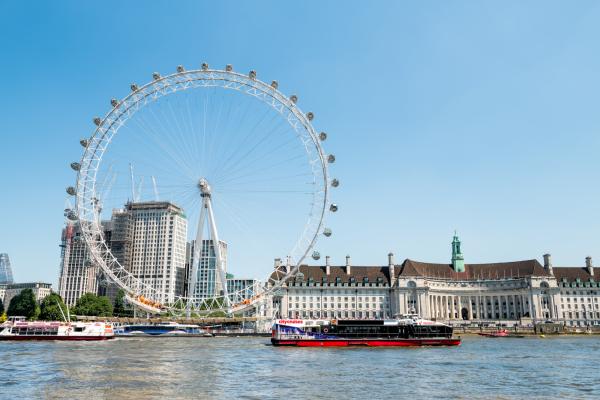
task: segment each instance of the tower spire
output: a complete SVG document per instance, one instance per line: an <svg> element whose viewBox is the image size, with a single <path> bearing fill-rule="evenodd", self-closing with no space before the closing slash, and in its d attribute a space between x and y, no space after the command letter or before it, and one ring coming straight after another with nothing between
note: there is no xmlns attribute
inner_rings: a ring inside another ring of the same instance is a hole
<svg viewBox="0 0 600 400"><path fill-rule="evenodd" d="M461 243L455 229L455 232L452 243L452 266L455 272L464 272L465 270L464 263L464 259L463 255L461 251Z"/></svg>

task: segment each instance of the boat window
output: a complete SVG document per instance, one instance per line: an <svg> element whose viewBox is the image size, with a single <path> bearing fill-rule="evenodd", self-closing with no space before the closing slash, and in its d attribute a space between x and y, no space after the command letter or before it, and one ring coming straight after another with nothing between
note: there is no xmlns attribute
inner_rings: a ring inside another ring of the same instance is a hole
<svg viewBox="0 0 600 400"><path fill-rule="evenodd" d="M74 332L83 332L85 328L86 327L75 327L74 330Z"/></svg>

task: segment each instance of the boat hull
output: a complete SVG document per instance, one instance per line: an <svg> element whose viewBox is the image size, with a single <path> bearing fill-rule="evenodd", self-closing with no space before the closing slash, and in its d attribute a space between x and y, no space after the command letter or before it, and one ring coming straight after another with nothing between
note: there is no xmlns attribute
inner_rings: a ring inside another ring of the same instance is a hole
<svg viewBox="0 0 600 400"><path fill-rule="evenodd" d="M461 339L449 338L451 339L361 339L278 339L272 338L271 343L275 346L317 347L350 347L354 346L377 347L412 347L435 346L457 346L461 344Z"/></svg>
<svg viewBox="0 0 600 400"><path fill-rule="evenodd" d="M0 341L10 340L13 341L97 341L113 339L115 336L36 336L30 335L32 336L5 335L7 336L0 336Z"/></svg>
<svg viewBox="0 0 600 400"><path fill-rule="evenodd" d="M508 334L503 334L483 333L478 333L479 336L487 337L492 338L522 338L526 337L524 335Z"/></svg>

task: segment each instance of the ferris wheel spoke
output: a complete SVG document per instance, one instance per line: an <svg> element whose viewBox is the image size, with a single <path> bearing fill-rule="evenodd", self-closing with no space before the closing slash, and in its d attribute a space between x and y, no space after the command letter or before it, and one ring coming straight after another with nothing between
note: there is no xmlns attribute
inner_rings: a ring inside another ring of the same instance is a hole
<svg viewBox="0 0 600 400"><path fill-rule="evenodd" d="M259 121L254 124L252 128L248 130L246 134L240 142L234 148L231 152L225 159L221 166L222 169L226 169L231 162L235 162L237 156L244 148L248 146L248 141L255 137L255 132L258 127L262 124L264 120L268 115L270 111L269 109L266 109L259 120Z"/></svg>
<svg viewBox="0 0 600 400"><path fill-rule="evenodd" d="M270 170L277 167L284 165L292 161L300 159L304 157L303 155L299 155L292 158L284 160L280 160L276 162L251 171L252 172L246 172L239 175L234 176L218 181L221 184L231 183L233 181L245 178L249 176L252 176L259 172Z"/></svg>
<svg viewBox="0 0 600 400"><path fill-rule="evenodd" d="M277 166L290 167L294 161L303 159L305 156L301 154L294 156L289 156L285 158L279 157L269 157L268 155L264 155L256 159L255 162L248 162L232 171L226 174L222 173L215 180L217 183L222 184L237 180L241 177L242 178L255 175L261 172L270 172L272 167ZM273 170L273 174L281 171Z"/></svg>
<svg viewBox="0 0 600 400"><path fill-rule="evenodd" d="M220 133L219 128L221 125L223 109L223 101L219 101L219 107L211 133L210 138L207 145L207 162L210 167L217 156L218 158L218 154L215 150L215 139L224 136L219 134ZM228 103L228 115L232 104Z"/></svg>
<svg viewBox="0 0 600 400"><path fill-rule="evenodd" d="M228 219L232 222L239 232L246 232L250 231L250 226L245 220L242 212L235 207L231 202L225 199L220 199L221 206L220 209Z"/></svg>
<svg viewBox="0 0 600 400"><path fill-rule="evenodd" d="M258 154L253 158L249 160L240 160L237 164L235 169L230 169L226 175L231 175L241 169L247 170L251 166L257 164L257 162L266 159L272 159L274 155L280 155L287 154L286 149L298 139L290 135L291 136L284 141L271 148L267 147L264 150L264 151ZM291 160L288 156L287 161ZM303 153L303 156L306 156L306 153ZM243 163L242 167L239 165Z"/></svg>
<svg viewBox="0 0 600 400"><path fill-rule="evenodd" d="M150 137L155 145L162 149L162 150L179 168L180 173L185 174L189 179L193 179L194 173L192 168L188 165L185 162L178 154L178 150L173 148L173 144L165 143L161 137L161 133L157 132L155 129L151 128L152 124L151 122L146 123L142 117L133 121L148 135L145 137ZM139 141L142 145L146 146L144 139ZM156 123L162 126L163 124L158 122ZM163 125L162 129L165 129Z"/></svg>
<svg viewBox="0 0 600 400"><path fill-rule="evenodd" d="M242 107L233 107L229 101L227 115L226 115L224 124L219 131L215 130L214 133L214 139L215 143L210 152L215 155L213 159L219 157L224 158L225 155L229 148L228 143L234 140L234 135L241 131L242 121L245 121L250 109L250 103L246 102ZM212 170L210 171L210 175L214 176L219 168L221 163L214 165ZM230 121L234 120L237 121L237 125L231 125ZM221 134L221 132L230 134L229 135ZM231 113L233 108L233 116Z"/></svg>
<svg viewBox="0 0 600 400"><path fill-rule="evenodd" d="M190 155L189 151L189 147L182 138L178 127L175 127L166 114L164 110L160 112L161 116L160 119L151 107L150 111L154 120L158 120L159 131L154 131L154 141L164 149L168 149L168 153L172 159L176 161L179 166L186 174L190 179L194 178L196 174L194 167L189 161L193 159ZM170 103L168 103L170 109ZM164 123L160 121L165 121Z"/></svg>
<svg viewBox="0 0 600 400"><path fill-rule="evenodd" d="M165 115L167 113L163 109L159 109L164 119L168 124L163 132L167 137L171 137L173 145L177 148L176 154L180 157L181 162L191 171L191 175L194 175L195 170L192 164L190 164L190 160L193 160L194 158L191 152L191 147L188 142L184 133L182 133L182 129L179 123L179 119L176 115L173 109L170 98L166 98L166 102L167 108L169 112L169 116Z"/></svg>
<svg viewBox="0 0 600 400"><path fill-rule="evenodd" d="M231 187L242 187L245 185L249 185L253 186L257 184L266 183L272 183L280 181L286 182L290 180L295 180L295 178L309 177L313 175L310 173L302 173L298 174L292 174L286 175L272 176L264 178L245 180L243 182L235 181L223 182L217 185L217 190L226 190Z"/></svg>
<svg viewBox="0 0 600 400"><path fill-rule="evenodd" d="M253 164L270 154L273 154L277 148L285 147L285 143L273 149L268 149L260 154L260 156L252 158L250 156L256 152L257 150L262 148L264 151L264 147L260 147L275 133L276 133L279 126L274 126L270 131L254 144L242 155L238 159L234 164L230 164L222 166L221 173L223 175L229 175L234 173L241 169Z"/></svg>
<svg viewBox="0 0 600 400"><path fill-rule="evenodd" d="M178 143L180 143L180 153L188 166L189 166L191 170L194 170L193 165L190 161L194 159L192 144L190 138L194 136L192 131L192 134L185 134L186 129L181 121L182 118L176 114L173 108L172 102L168 98L167 102L170 114L173 118L174 123L170 125L174 127L172 132Z"/></svg>

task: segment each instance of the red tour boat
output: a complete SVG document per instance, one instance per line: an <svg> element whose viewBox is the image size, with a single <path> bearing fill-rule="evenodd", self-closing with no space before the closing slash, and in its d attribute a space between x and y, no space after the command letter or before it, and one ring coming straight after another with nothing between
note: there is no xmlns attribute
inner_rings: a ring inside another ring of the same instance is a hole
<svg viewBox="0 0 600 400"><path fill-rule="evenodd" d="M441 323L422 319L415 315L405 315L398 319L386 320L320 320L280 319L273 322L271 344L278 346L321 347L371 346L456 346L461 344L461 338L453 338L453 327Z"/></svg>

